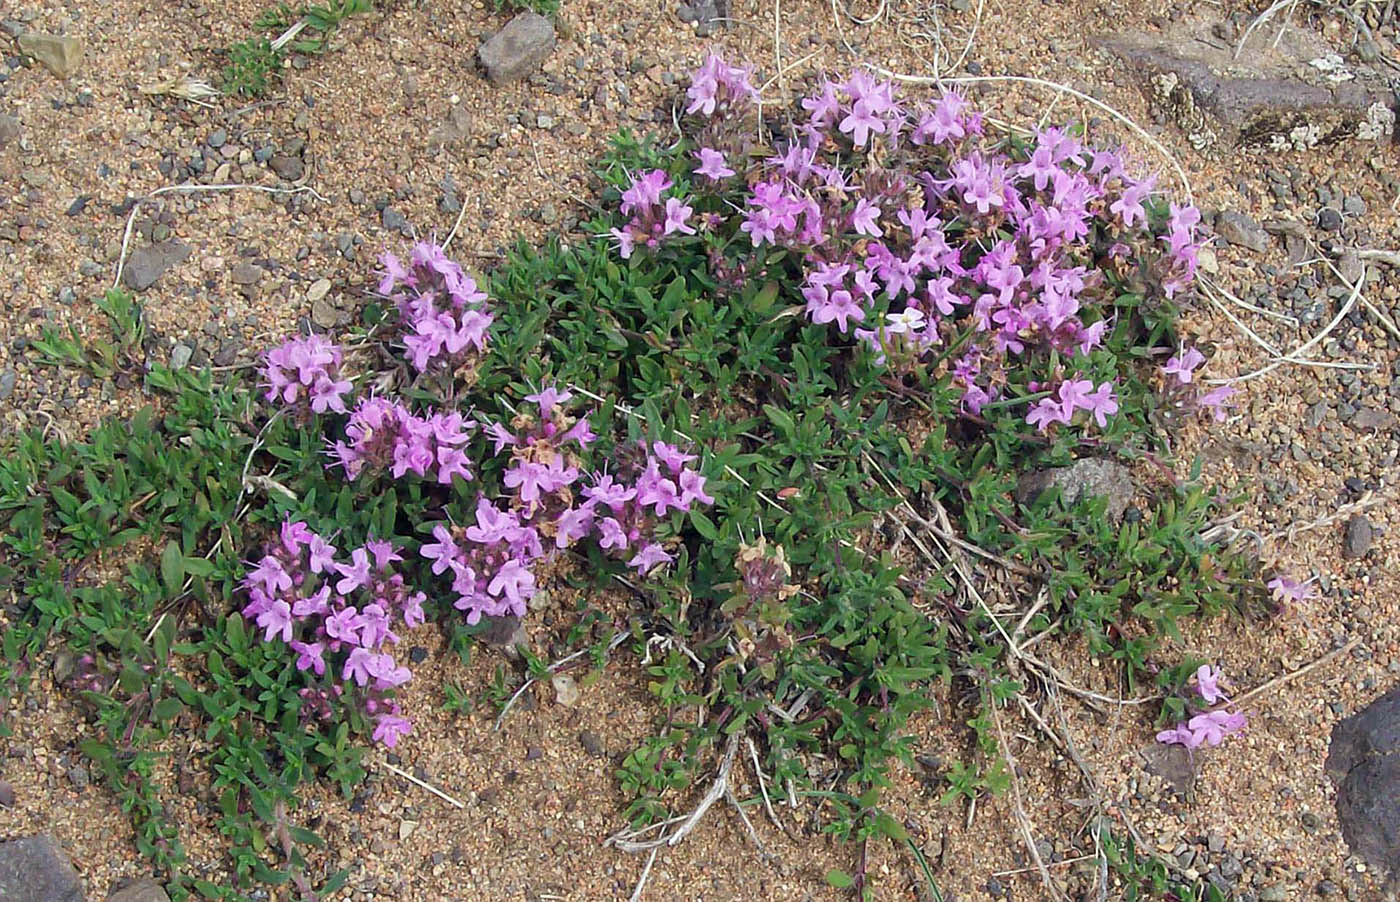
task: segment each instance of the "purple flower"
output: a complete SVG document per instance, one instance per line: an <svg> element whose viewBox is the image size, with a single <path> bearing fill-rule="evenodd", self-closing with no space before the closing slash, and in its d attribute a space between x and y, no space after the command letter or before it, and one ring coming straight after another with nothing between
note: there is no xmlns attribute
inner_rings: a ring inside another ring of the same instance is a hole
<svg viewBox="0 0 1400 902"><path fill-rule="evenodd" d="M651 447L654 454L673 474L683 469L687 463L698 459L696 455L684 453L674 445L659 441L654 441Z"/></svg>
<svg viewBox="0 0 1400 902"><path fill-rule="evenodd" d="M527 600L535 593L535 581L533 573L518 559L508 559L487 586L487 591L497 597L504 596L512 613L518 616L524 614Z"/></svg>
<svg viewBox="0 0 1400 902"><path fill-rule="evenodd" d="M488 501L483 498L478 501L477 510L477 525L466 528L465 535L470 541L488 545L511 541L518 536L520 529L519 521L513 513L501 511Z"/></svg>
<svg viewBox="0 0 1400 902"><path fill-rule="evenodd" d="M1315 599L1317 595L1311 587L1312 578L1301 582L1280 574L1266 584L1276 600L1299 603Z"/></svg>
<svg viewBox="0 0 1400 902"><path fill-rule="evenodd" d="M290 646L298 655L296 666L298 670L312 669L317 676L324 675L326 666L323 656L324 646L321 642L307 644L299 641L291 641Z"/></svg>
<svg viewBox="0 0 1400 902"><path fill-rule="evenodd" d="M319 574L331 568L334 564L335 547L326 542L321 536L313 534L309 543L309 552L308 567L313 574Z"/></svg>
<svg viewBox="0 0 1400 902"><path fill-rule="evenodd" d="M341 595L346 595L369 582L369 559L365 548L357 548L351 553L352 564L335 564L337 572L343 577L336 585L336 592Z"/></svg>
<svg viewBox="0 0 1400 902"><path fill-rule="evenodd" d="M665 203L665 215L663 227L663 235L669 235L678 232L691 235L696 233L695 228L687 224L686 220L690 217L693 211L692 207L684 204L678 199L673 197L667 199Z"/></svg>
<svg viewBox="0 0 1400 902"><path fill-rule="evenodd" d="M1223 422L1226 418L1225 408L1227 400L1236 393L1235 389L1227 385L1218 387L1206 393L1199 398L1197 404L1201 409L1210 409L1216 422Z"/></svg>
<svg viewBox="0 0 1400 902"><path fill-rule="evenodd" d="M681 491L680 500L680 505L687 508L692 501L697 501L708 506L714 504L714 498L705 493L704 486L707 478L695 471L686 469L680 473L679 480L679 486Z"/></svg>
<svg viewBox="0 0 1400 902"><path fill-rule="evenodd" d="M539 392L525 396L525 400L536 403L540 410L542 416L548 416L553 407L565 405L573 396L568 390L561 391L552 386L543 386ZM501 450L498 446L497 453Z"/></svg>
<svg viewBox="0 0 1400 902"><path fill-rule="evenodd" d="M875 238L883 237L884 233L877 223L882 209L863 197L858 199L852 217L852 224L857 233Z"/></svg>
<svg viewBox="0 0 1400 902"><path fill-rule="evenodd" d="M439 541L429 544L424 544L420 549L420 555L433 562L431 569L434 575L439 575L451 568L452 563L460 558L461 551L452 538L446 527L442 523L434 526L431 534Z"/></svg>
<svg viewBox="0 0 1400 902"><path fill-rule="evenodd" d="M1054 423L1068 423L1063 406L1060 402L1052 398L1042 398L1031 409L1026 417L1026 422L1030 425L1035 426L1040 433L1045 433L1050 425Z"/></svg>
<svg viewBox="0 0 1400 902"><path fill-rule="evenodd" d="M588 535L592 528L594 513L591 507L583 507L566 509L555 521L556 532L555 543L558 548L565 548Z"/></svg>
<svg viewBox="0 0 1400 902"><path fill-rule="evenodd" d="M1194 749L1201 744L1202 738L1190 729L1186 724L1182 723L1156 734L1157 741L1166 744L1177 744L1182 745L1189 749Z"/></svg>
<svg viewBox="0 0 1400 902"><path fill-rule="evenodd" d="M641 575L646 575L657 566L675 559L658 544L653 542L646 545L628 562L628 566L635 567Z"/></svg>
<svg viewBox="0 0 1400 902"><path fill-rule="evenodd" d="M265 641L271 640L274 635L280 635L283 642L290 642L293 624L290 605L284 600L278 599L272 601L268 607L257 615L256 621L257 625L265 630L264 637Z"/></svg>
<svg viewBox="0 0 1400 902"><path fill-rule="evenodd" d="M1224 709L1217 709L1191 718L1188 723L1188 727L1198 740L1198 745L1202 742L1212 747L1218 746L1228 736L1243 729L1247 724L1247 720L1243 714L1228 711Z"/></svg>
<svg viewBox="0 0 1400 902"><path fill-rule="evenodd" d="M394 748L399 738L411 731L411 722L402 716L387 714L377 718L373 734L373 739L378 742L382 742L387 748Z"/></svg>
<svg viewBox="0 0 1400 902"><path fill-rule="evenodd" d="M293 584L291 576L287 573L281 561L271 556L265 556L255 569L249 572L244 578L245 585L259 585L265 593L271 595L291 589Z"/></svg>
<svg viewBox="0 0 1400 902"><path fill-rule="evenodd" d="M597 521L597 525L600 535L599 546L605 550L622 549L628 546L628 538L619 521L611 516Z"/></svg>
<svg viewBox="0 0 1400 902"><path fill-rule="evenodd" d="M354 644L359 642L360 617L356 608L352 606L348 606L343 609L325 618L325 631L327 636L334 640Z"/></svg>
<svg viewBox="0 0 1400 902"><path fill-rule="evenodd" d="M363 687L367 685L371 678L370 666L372 661L377 657L374 653L363 647L355 646L350 652L343 666L340 678L344 680L353 680L359 686Z"/></svg>
<svg viewBox="0 0 1400 902"><path fill-rule="evenodd" d="M1180 384L1188 384L1192 381L1194 369L1206 360L1204 355L1194 347L1185 350L1182 354L1170 358L1162 369L1167 376L1176 375Z"/></svg>
<svg viewBox="0 0 1400 902"><path fill-rule="evenodd" d="M1194 677L1197 692L1206 703L1212 705L1227 697L1220 689L1218 684L1223 675L1220 670L1204 664L1198 668Z"/></svg>
<svg viewBox="0 0 1400 902"><path fill-rule="evenodd" d="M702 175L714 181L718 181L736 174L735 170L728 167L723 153L708 147L703 147L694 153L696 158L700 160L700 164L693 172L698 175Z"/></svg>
<svg viewBox="0 0 1400 902"><path fill-rule="evenodd" d="M1116 397L1113 393L1113 386L1111 382L1105 382L1094 392L1086 396L1086 404L1084 408L1090 412L1100 428L1105 428L1107 424L1107 417L1120 411Z"/></svg>

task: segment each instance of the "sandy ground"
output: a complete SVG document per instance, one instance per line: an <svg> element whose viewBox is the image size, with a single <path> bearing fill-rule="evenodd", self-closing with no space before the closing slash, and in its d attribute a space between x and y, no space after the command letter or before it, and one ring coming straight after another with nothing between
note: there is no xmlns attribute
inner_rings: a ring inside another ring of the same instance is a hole
<svg viewBox="0 0 1400 902"><path fill-rule="evenodd" d="M161 170L207 153L204 176L288 189L261 157L302 149L307 193L165 194L139 209L133 246L171 235L196 251L143 295L164 355L177 341L194 350L194 364L237 365L308 315L307 287L330 279L329 317L350 318L365 294L374 254L408 239L385 226L384 204L422 233L445 234L458 216L439 205L449 175L465 210L453 249L470 265L488 266L501 246L568 226L591 191L586 168L618 126L669 131L677 88L710 45L659 4L564 1L560 43L537 77L494 90L473 67L474 47L506 19L481 4L391 1L338 34L333 53L286 72L283 89L259 104L226 98L205 109L141 94L138 86L185 71L214 80L214 49L246 36L257 2L33 2L4 14L81 37L88 51L80 74L63 84L40 68L14 68L0 87L0 109L23 122L23 138L0 152L0 372L15 372L14 393L0 405L0 428L53 425L70 433L134 403L129 392L35 367L23 345L47 322L97 327L89 298L111 285L127 218L123 202L174 182ZM1200 454L1212 479L1246 494L1238 526L1262 534L1268 562L1297 576L1322 576L1323 597L1287 623L1217 622L1189 628L1179 650L1218 660L1242 691L1262 685L1355 640L1351 651L1250 700L1251 729L1222 749L1200 754L1198 785L1190 800L1175 799L1140 767L1151 733L1146 707L1091 708L1063 695L1064 724L1115 816L1131 820L1153 848L1193 872L1223 871L1253 898L1378 898L1373 882L1342 844L1322 766L1332 725L1393 685L1400 668L1395 419L1369 426L1354 411L1400 412L1396 342L1359 306L1310 357L1375 365L1367 372L1290 364L1244 384L1236 415L1223 427L1187 427L1178 438L1183 461ZM484 687L500 659L484 653L467 669L431 645L406 701L419 727L396 761L465 805L460 809L378 766L354 801L314 792L306 809L340 863L355 869L343 899L627 899L645 862L600 845L623 821L614 768L657 716L629 656L619 656L574 709L557 706L548 687L536 687L495 733L492 712L441 713L443 681ZM1394 189L1379 180L1396 149L1371 144L1209 160L1192 151L1180 130L1148 116L1137 77L1094 52L1092 35L1107 27L1147 27L1183 12L1165 3L1064 1L935 5L896 0L844 12L817 1L734 2L731 27L714 42L758 63L762 80L796 62L769 90L777 96L814 71L844 72L858 57L917 75L969 48L957 73L1030 75L1066 83L1101 98L1141 122L1181 160L1201 206L1302 221L1313 236L1320 189L1365 200L1334 239L1360 247L1400 247ZM0 766L18 801L0 814L0 838L48 830L70 851L94 898L147 869L109 792L74 772L88 725L43 679L16 707ZM702 829L654 861L645 899L837 899L821 880L828 867L854 868L856 850L811 833L810 810L785 813L792 837L760 822L767 855L757 852L732 814L716 806ZM937 781L918 770L898 773L890 807L911 825L948 899L1045 898L1006 796L966 808L940 806ZM1019 716L1006 715L1023 806L1055 874L1072 874L1092 850L1079 767ZM1219 246L1215 280L1246 301L1302 317L1283 294L1295 288L1326 306L1322 321L1297 326L1235 308L1260 338L1291 349L1318 332L1343 301L1327 294L1340 283L1322 266L1292 267L1276 238L1264 254ZM981 89L978 100L1012 122L1078 118L1100 139L1129 136L1089 106L1022 85ZM1230 378L1262 367L1271 357L1204 300L1189 316L1189 328L1217 349L1207 375ZM880 899L919 898L911 856L874 843L869 867ZM211 854L209 803L194 793L177 804L195 867L217 877L223 862ZM1118 697L1125 689L1075 647L1042 649L1078 687ZM1366 496L1377 539L1363 560L1342 561L1340 511ZM930 758L961 756L968 740L954 716L921 720L921 744ZM1395 271L1374 270L1364 292L1382 311L1400 307ZM231 271L245 261L265 270L255 284L235 285ZM194 745L170 748L174 771L200 754ZM746 767L741 796L756 791ZM1291 187L1276 193L1274 171Z"/></svg>

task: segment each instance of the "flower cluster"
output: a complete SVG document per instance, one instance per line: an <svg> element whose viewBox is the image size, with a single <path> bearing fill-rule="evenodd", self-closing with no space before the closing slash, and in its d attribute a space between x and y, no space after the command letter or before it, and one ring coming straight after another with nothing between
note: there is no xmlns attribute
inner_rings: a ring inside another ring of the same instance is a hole
<svg viewBox="0 0 1400 902"><path fill-rule="evenodd" d="M435 541L420 549L436 576L451 572L455 606L474 624L483 616L523 615L537 587L533 566L548 554L566 549L585 539L594 539L605 552L645 574L674 558L653 536L657 521L674 510L688 511L693 502L714 503L705 490L705 477L688 464L697 458L663 442L621 448L613 455L618 474L583 472L580 454L595 440L585 416L574 420L565 409L573 394L548 387L526 398L537 406L538 416L523 411L508 424L494 423L481 426L499 454L510 448L510 461L501 481L514 493L497 503L479 497L474 525L436 524L432 530Z"/></svg>
<svg viewBox="0 0 1400 902"><path fill-rule="evenodd" d="M692 79L686 133L695 141L694 194L665 201L674 210L714 209L696 218L697 232L715 232L720 245L733 240L788 249L803 262L805 313L814 324L831 324L870 349L878 365L912 369L936 347L958 343L950 368L966 407L974 413L1009 389L1008 368L1033 356L1057 362L1048 378L1063 394L1034 403L1026 420L1042 430L1071 421L1078 410L1102 429L1118 407L1112 379L1089 385L1069 371L1086 370L1111 325L1105 312L1123 291L1154 291L1169 298L1190 286L1197 270L1199 212L1193 207L1154 202L1155 180L1133 178L1123 152L1086 147L1068 128L1043 128L1023 152L985 141L983 117L960 95L947 92L927 106L903 104L894 84L857 71L844 81L824 80L800 103L807 116L796 137L765 151L755 147L744 128L755 107L748 73L711 56ZM635 181L621 208L633 221L612 233L624 258L643 245L656 249L678 220L660 207L660 193L671 181L658 170ZM1217 412L1227 393L1218 390L1199 401ZM738 199L719 195L741 185L746 189Z"/></svg>
<svg viewBox="0 0 1400 902"><path fill-rule="evenodd" d="M420 373L436 365L454 373L469 361L469 354L484 352L487 339L486 331L494 319L485 308L487 296L456 262L449 259L441 246L431 242L419 242L414 246L407 266L388 251L379 257L384 270L378 292L396 303L403 329L403 341L409 361Z"/></svg>
<svg viewBox="0 0 1400 902"><path fill-rule="evenodd" d="M308 720L327 719L347 690L357 697L374 724L373 738L392 748L411 725L388 694L411 679L409 668L399 665L388 648L399 641L396 621L411 629L424 622L424 593L409 591L402 574L394 572L393 564L403 560L390 542L371 540L350 552L348 562L337 561L337 549L302 521L284 521L278 540L246 574L242 583L250 598L241 613L263 630L263 640L281 639L297 654L296 669L325 679L321 687L302 689L303 717Z"/></svg>
<svg viewBox="0 0 1400 902"><path fill-rule="evenodd" d="M343 414L346 410L344 398L352 389L351 381L340 378L342 355L340 348L319 335L312 334L303 338L289 338L281 345L267 352L264 357L263 379L268 388L264 399L286 405L308 404L311 411L318 414L330 411Z"/></svg>
<svg viewBox="0 0 1400 902"><path fill-rule="evenodd" d="M354 480L366 472L373 474L388 470L396 480L411 472L420 477L445 485L451 485L455 476L467 481L473 480L465 445L477 423L456 412L434 413L427 417L415 415L403 404L379 397L367 397L360 400L350 415L345 427L346 440L337 440L331 446L331 454L335 464L341 465L348 479Z"/></svg>
<svg viewBox="0 0 1400 902"><path fill-rule="evenodd" d="M1191 750L1206 745L1213 747L1220 745L1227 737L1243 729L1248 724L1244 714L1229 710L1230 700L1220 686L1223 676L1219 669L1203 664L1192 678L1191 683L1204 706L1198 706L1199 712L1169 729L1159 732L1156 737L1158 741L1167 744L1180 744Z"/></svg>
<svg viewBox="0 0 1400 902"><path fill-rule="evenodd" d="M611 228L610 234L616 243L621 257L628 260L638 244L650 248L657 248L662 238L678 232L689 235L696 235L696 229L687 223L694 209L675 197L662 199L662 193L674 186L672 181L663 170L651 170L636 177L629 188L622 195L621 212L631 217L625 228Z"/></svg>

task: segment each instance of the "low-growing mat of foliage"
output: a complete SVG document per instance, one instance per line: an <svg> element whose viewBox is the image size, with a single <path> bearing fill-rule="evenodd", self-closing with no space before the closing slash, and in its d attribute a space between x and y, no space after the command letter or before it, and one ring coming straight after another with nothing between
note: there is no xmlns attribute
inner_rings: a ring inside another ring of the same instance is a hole
<svg viewBox="0 0 1400 902"><path fill-rule="evenodd" d="M1165 457L1176 422L1219 412L1230 393L1200 389L1201 352L1181 345L1177 323L1195 271L1197 211L1173 203L1119 151L1086 147L1075 128L997 133L958 95L905 99L864 73L822 83L794 110L759 109L748 71L713 57L688 89L684 136L673 145L622 133L598 168L603 204L584 237L518 247L496 271L470 276L435 242L387 251L367 283L361 324L342 337L298 336L269 351L258 374L169 369L144 357L140 301L117 290L100 299L112 336L87 343L51 330L33 345L45 362L142 383L152 405L68 443L32 433L15 439L0 462L0 582L15 599L5 618L3 679L21 693L45 661L98 729L82 748L120 799L173 898L245 899L256 884L290 884L302 899L332 894L348 875L311 866L298 788L319 779L350 793L363 777L365 748L416 741L410 716L394 697L412 670L394 648L415 629L442 629L460 654L499 655L480 636L506 632L544 592L583 589L566 639L572 653L644 666L655 704L655 732L624 757L616 775L629 799L615 846L644 851L669 838L703 792L759 817L764 804L821 805L823 831L861 845L884 838L909 851L938 895L927 860L881 792L919 748L907 724L944 685L970 741L948 753L942 798L951 818L981 797L1014 789L1001 720L1059 677L1026 640L1078 639L1123 682L1168 692L1162 722L1181 719L1181 741L1216 744L1244 724L1233 711L1188 706L1195 663L1164 659L1160 646L1184 618L1269 610L1254 562L1209 530L1230 505L1195 472L1181 480ZM157 760L176 721L202 735L227 852L225 881L193 876ZM1100 843L1123 898L1223 899L1215 887L1177 884L1166 867L1105 830ZM1125 467L1135 481L1130 505L1056 486L1023 492L1025 479L1090 459ZM549 677L552 663L527 651L525 674L503 667L498 686L445 686L444 706L509 705L522 679ZM762 800L737 800L725 777L741 743L760 759ZM851 870L830 872L828 882L872 899L878 890L853 847ZM1209 668L1195 686L1211 704Z"/></svg>

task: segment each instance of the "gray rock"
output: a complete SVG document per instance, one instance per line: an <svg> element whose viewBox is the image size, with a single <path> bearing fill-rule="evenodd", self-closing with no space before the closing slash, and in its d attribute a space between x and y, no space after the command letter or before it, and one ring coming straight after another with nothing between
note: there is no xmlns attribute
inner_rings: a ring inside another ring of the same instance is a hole
<svg viewBox="0 0 1400 902"><path fill-rule="evenodd" d="M1317 223L1318 227L1325 231L1337 231L1341 229L1343 224L1343 220L1339 211L1331 207L1324 207L1319 210L1317 218Z"/></svg>
<svg viewBox="0 0 1400 902"><path fill-rule="evenodd" d="M130 288L136 291L143 291L149 288L170 269L188 259L193 249L178 239L172 239L157 244L141 248L132 254L123 271L123 279Z"/></svg>
<svg viewBox="0 0 1400 902"><path fill-rule="evenodd" d="M324 298L318 298L311 303L311 318L313 323L321 329L327 330L332 328L337 324L339 317L339 311Z"/></svg>
<svg viewBox="0 0 1400 902"><path fill-rule="evenodd" d="M1344 559L1353 560L1363 558L1370 549L1373 541L1373 528L1368 519L1362 514L1357 514L1349 518L1344 529L1342 555Z"/></svg>
<svg viewBox="0 0 1400 902"><path fill-rule="evenodd" d="M1140 750L1144 770L1166 781L1177 795L1189 799L1193 796L1196 779L1195 762L1190 752L1182 745L1158 743L1154 742Z"/></svg>
<svg viewBox="0 0 1400 902"><path fill-rule="evenodd" d="M304 174L304 164L302 159L299 155L275 154L269 160L269 166L278 177L286 181L293 182L300 180Z"/></svg>
<svg viewBox="0 0 1400 902"><path fill-rule="evenodd" d="M520 649L529 647L528 635L520 618L511 616L486 617L487 628L479 637L490 644L502 648L508 657L515 659L520 657Z"/></svg>
<svg viewBox="0 0 1400 902"><path fill-rule="evenodd" d="M90 775L87 768L83 764L78 764L69 769L67 773L69 779L75 788L81 790L86 788L90 783Z"/></svg>
<svg viewBox="0 0 1400 902"><path fill-rule="evenodd" d="M231 272L231 279L235 284L247 286L255 284L261 280L264 272L262 268L252 263L243 262L235 265Z"/></svg>
<svg viewBox="0 0 1400 902"><path fill-rule="evenodd" d="M169 897L164 889L160 885L149 879L144 879L109 894L107 902L169 902Z"/></svg>
<svg viewBox="0 0 1400 902"><path fill-rule="evenodd" d="M214 366L230 366L234 364L242 347L242 343L237 339L225 341L211 359Z"/></svg>
<svg viewBox="0 0 1400 902"><path fill-rule="evenodd" d="M684 22L693 24L697 37L708 37L715 33L728 16L728 0L695 0L690 3L681 5L678 11L679 18Z"/></svg>
<svg viewBox="0 0 1400 902"><path fill-rule="evenodd" d="M1262 226L1249 216L1232 210L1225 210L1218 214L1215 224L1215 231L1230 244L1243 247L1258 253L1266 252L1268 245L1267 236Z"/></svg>
<svg viewBox="0 0 1400 902"><path fill-rule="evenodd" d="M1108 498L1107 513L1111 520L1119 521L1135 493L1129 469L1114 462L1098 458L1082 458L1070 466L1027 474L1019 479L1015 494L1017 502L1029 505L1044 491L1052 486L1060 489L1062 501L1068 506L1075 505L1081 498L1103 496Z"/></svg>
<svg viewBox="0 0 1400 902"><path fill-rule="evenodd" d="M183 343L178 343L171 349L169 364L171 370L181 370L188 366L193 355L193 348Z"/></svg>
<svg viewBox="0 0 1400 902"><path fill-rule="evenodd" d="M18 45L21 52L35 58L59 78L66 80L75 74L80 65L84 50L82 43L77 38L70 36L59 36L36 32L26 32L18 37Z"/></svg>
<svg viewBox="0 0 1400 902"><path fill-rule="evenodd" d="M17 374L15 370L11 368L0 372L0 401L4 401L9 399L13 392L17 381Z"/></svg>
<svg viewBox="0 0 1400 902"><path fill-rule="evenodd" d="M22 131L19 119L13 116L0 114L0 150L20 138Z"/></svg>
<svg viewBox="0 0 1400 902"><path fill-rule="evenodd" d="M77 873L56 841L47 835L37 835L0 843L0 899L28 902L83 902L84 895Z"/></svg>
<svg viewBox="0 0 1400 902"><path fill-rule="evenodd" d="M383 227L390 230L397 231L407 236L410 232L410 226L405 216L393 207L385 207L381 215L381 220Z"/></svg>
<svg viewBox="0 0 1400 902"><path fill-rule="evenodd" d="M1343 835L1351 850L1375 868L1388 872L1392 880L1400 878L1400 686L1396 686L1358 713L1339 722L1333 730L1325 771L1337 788L1336 808Z"/></svg>
<svg viewBox="0 0 1400 902"><path fill-rule="evenodd" d="M481 64L485 68L488 80L496 87L525 77L537 70L555 46L556 36L553 24L547 17L531 12L522 12L513 18L504 28L482 44L478 53Z"/></svg>
<svg viewBox="0 0 1400 902"><path fill-rule="evenodd" d="M606 747L600 736L596 733L591 731L585 730L579 734L579 740L581 745L590 756L599 758L606 757L607 753Z"/></svg>
<svg viewBox="0 0 1400 902"><path fill-rule="evenodd" d="M14 806L16 799L16 795L13 786L8 781L0 780L0 808L9 808Z"/></svg>
<svg viewBox="0 0 1400 902"><path fill-rule="evenodd" d="M1116 33L1098 40L1098 46L1136 71L1155 114L1185 130L1192 144L1202 151L1218 145L1275 149L1303 149L1361 134L1376 138L1377 128L1395 128L1387 109L1393 100L1384 78L1357 70L1351 80L1334 84L1308 63L1333 51L1327 39L1303 26L1290 28L1275 48L1273 42L1256 36L1236 58L1233 41L1221 41L1209 33L1209 24L1199 19L1185 19L1163 31Z"/></svg>

